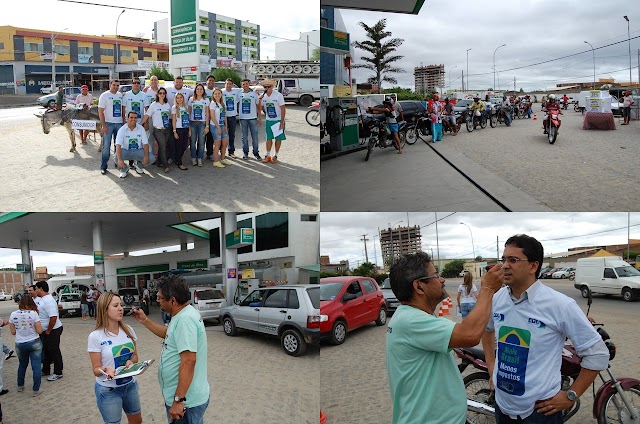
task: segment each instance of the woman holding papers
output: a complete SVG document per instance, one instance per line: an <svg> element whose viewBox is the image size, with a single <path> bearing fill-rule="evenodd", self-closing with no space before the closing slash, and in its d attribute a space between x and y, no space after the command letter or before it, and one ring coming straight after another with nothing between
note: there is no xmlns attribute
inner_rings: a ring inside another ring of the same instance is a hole
<svg viewBox="0 0 640 424"><path fill-rule="evenodd" d="M132 328L122 322L124 312L120 298L116 293L105 292L99 297L96 307L97 322L96 329L88 336L88 350L92 365L93 372L96 377L94 386L98 408L105 423L120 423L123 409L130 424L142 422L141 408L137 383L134 377L115 378L117 368L123 366L128 367L139 361L136 343L137 338Z"/></svg>

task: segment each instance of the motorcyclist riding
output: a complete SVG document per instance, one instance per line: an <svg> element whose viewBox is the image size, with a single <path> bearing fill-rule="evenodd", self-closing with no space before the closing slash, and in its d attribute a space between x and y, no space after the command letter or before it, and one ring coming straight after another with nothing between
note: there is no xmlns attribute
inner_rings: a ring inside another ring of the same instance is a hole
<svg viewBox="0 0 640 424"><path fill-rule="evenodd" d="M548 134L547 128L548 128L550 117L552 112L554 111L559 114L563 114L560 109L560 105L556 102L556 98L554 94L548 96L548 100L545 105L543 109L547 111L547 115L543 121L544 134ZM558 127L558 131L561 124L560 120L559 120Z"/></svg>
<svg viewBox="0 0 640 424"><path fill-rule="evenodd" d="M483 113L485 113L486 106L484 102L483 102L478 95L474 96L474 102L467 107L472 111L473 120L474 119L478 119L479 122L481 118Z"/></svg>

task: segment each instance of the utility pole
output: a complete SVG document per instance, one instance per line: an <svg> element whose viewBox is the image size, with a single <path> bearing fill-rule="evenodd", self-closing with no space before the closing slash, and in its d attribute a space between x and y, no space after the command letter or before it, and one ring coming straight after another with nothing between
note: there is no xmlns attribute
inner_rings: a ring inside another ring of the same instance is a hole
<svg viewBox="0 0 640 424"><path fill-rule="evenodd" d="M462 90L464 93L465 89L464 73L464 70L461 71L462 75Z"/></svg>
<svg viewBox="0 0 640 424"><path fill-rule="evenodd" d="M499 257L499 238L500 237L496 236L496 258L498 261Z"/></svg>
<svg viewBox="0 0 640 424"><path fill-rule="evenodd" d="M309 46L310 46L309 39L309 35L306 36L307 52L307 61L311 60L310 59Z"/></svg>
<svg viewBox="0 0 640 424"><path fill-rule="evenodd" d="M438 273L442 272L440 265L439 247L438 228L438 223L437 212L434 212L435 216L436 232L437 255L438 269Z"/></svg>
<svg viewBox="0 0 640 424"><path fill-rule="evenodd" d="M516 92L516 78L514 75L514 95Z"/></svg>
<svg viewBox="0 0 640 424"><path fill-rule="evenodd" d="M365 252L365 256L366 262L369 262L368 257L367 249L367 245L366 242L370 240L365 237L368 235L364 234L361 239L364 243Z"/></svg>

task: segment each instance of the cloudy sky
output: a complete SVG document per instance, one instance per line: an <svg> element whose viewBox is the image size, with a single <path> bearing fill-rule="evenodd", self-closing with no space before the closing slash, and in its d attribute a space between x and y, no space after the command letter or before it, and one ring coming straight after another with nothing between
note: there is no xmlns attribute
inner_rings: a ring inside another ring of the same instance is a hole
<svg viewBox="0 0 640 424"><path fill-rule="evenodd" d="M543 245L545 254L563 252L573 247L609 244L627 244L627 213L452 213L438 212L438 245L436 238L435 213L408 213L402 212L380 213L340 213L322 212L321 217L321 255L329 255L332 263L347 259L353 267L365 260L364 246L362 235L367 233L369 262L373 262L375 239L378 265L383 265L377 230L407 225L407 218L411 226L420 225L423 251L434 254L436 259L439 245L440 258L469 258L473 256L471 234L476 256L496 258L496 237L498 237L501 256L504 243L513 234L525 233L538 239ZM640 239L640 213L630 213L630 239ZM470 229L459 222L467 223Z"/></svg>
<svg viewBox="0 0 640 424"><path fill-rule="evenodd" d="M342 10L342 16L352 40L364 41L366 32L357 24L361 20L371 27L380 19L387 18L387 30L406 41L397 51L405 57L399 65L408 72L394 75L402 87L414 88L413 68L421 65L444 64L447 83L456 89L461 86L461 70L466 71L467 49L471 48L468 65L471 89L485 90L493 86L493 54L498 45L507 44L496 52L497 88L502 89L513 89L514 76L518 90L522 87L526 90L555 86L559 82L593 81L593 56L590 46L583 41L591 42L595 50L596 79L613 77L618 81L629 81L629 55L627 23L622 16L627 15L630 21L632 68L632 80L638 81L637 52L640 47L640 34L640 2L628 0L610 0L606 2L575 0L526 0L487 2L468 0L457 0L453 3L443 0L426 0L418 16L348 10ZM360 69L353 74L361 83L371 75L369 71ZM362 50L355 49L355 62L364 54Z"/></svg>
<svg viewBox="0 0 640 424"><path fill-rule="evenodd" d="M232 1L206 0L199 0L199 9L251 22L261 26L261 35L266 37L261 42L261 59L275 59L275 41L282 41L275 37L290 39L299 39L300 32L310 31L319 28L319 0L304 0L308 7L300 8L298 2L293 0L277 0L266 3L255 0L248 0L238 4ZM95 6L56 0L28 0L28 7L34 13L28 13L22 7L5 7L0 17L0 26L6 25L50 31L61 31L68 28L65 32L95 35L114 35L117 17L121 12L121 8ZM118 34L129 36L138 36L141 32L145 38L151 38L154 22L168 17L168 13L158 13L146 11L128 10L119 18ZM169 12L169 0L138 0L134 2L128 2L124 0L77 0L82 2ZM295 15L287 12L295 9Z"/></svg>

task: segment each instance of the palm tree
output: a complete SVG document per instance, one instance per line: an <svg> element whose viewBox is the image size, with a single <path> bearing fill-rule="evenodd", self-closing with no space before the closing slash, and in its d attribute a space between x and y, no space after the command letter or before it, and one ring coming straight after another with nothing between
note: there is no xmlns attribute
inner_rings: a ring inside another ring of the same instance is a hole
<svg viewBox="0 0 640 424"><path fill-rule="evenodd" d="M359 58L368 63L352 65L353 68L364 68L375 72L374 78L378 82L379 92L382 90L382 81L397 84L396 78L388 75L382 75L388 73L405 73L405 69L393 67L392 64L397 61L401 60L404 56L396 55L392 55L396 50L405 40L396 37L386 41L383 40L393 34L389 31L385 31L386 25L386 19L380 19L372 28L363 22L358 23L366 32L367 40L361 42L357 41L352 42L354 46L371 54L371 57L363 56Z"/></svg>

